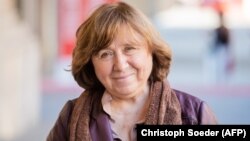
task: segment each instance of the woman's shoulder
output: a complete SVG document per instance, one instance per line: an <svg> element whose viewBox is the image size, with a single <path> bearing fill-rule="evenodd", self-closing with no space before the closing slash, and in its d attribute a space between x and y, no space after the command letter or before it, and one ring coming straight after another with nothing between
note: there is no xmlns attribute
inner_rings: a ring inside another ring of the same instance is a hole
<svg viewBox="0 0 250 141"><path fill-rule="evenodd" d="M197 97L186 92L174 89L173 90L181 104L185 104L186 106L192 104L190 105L195 105L193 104L197 105L202 104L200 103L205 102L203 100Z"/></svg>
<svg viewBox="0 0 250 141"><path fill-rule="evenodd" d="M64 105L60 112L58 117L54 125L50 131L47 137L46 141L54 141L56 140L65 141L69 138L68 137L69 132L68 127L70 119L74 106L76 100L75 99L73 100L68 100Z"/></svg>
<svg viewBox="0 0 250 141"><path fill-rule="evenodd" d="M63 107L60 113L61 116L65 117L65 116L70 114L72 112L77 99L78 98L73 98L75 99L71 99L66 102Z"/></svg>
<svg viewBox="0 0 250 141"><path fill-rule="evenodd" d="M173 90L177 97L180 103L182 115L183 124L216 124L217 122L216 118L215 118L214 114L210 108L205 101L197 97L185 92L179 90L173 89Z"/></svg>
<svg viewBox="0 0 250 141"><path fill-rule="evenodd" d="M81 94L77 97L67 100L60 112L60 116L63 117L69 117L71 115L74 108L76 104L79 99L83 99L84 102L87 98L88 97L88 93L83 92L82 94Z"/></svg>
<svg viewBox="0 0 250 141"><path fill-rule="evenodd" d="M59 118L57 119L60 119L60 122L61 120L64 125L65 123L64 127L67 127L67 123L68 124L74 108L77 98L73 98L75 99L71 99L66 102L61 110L59 114Z"/></svg>

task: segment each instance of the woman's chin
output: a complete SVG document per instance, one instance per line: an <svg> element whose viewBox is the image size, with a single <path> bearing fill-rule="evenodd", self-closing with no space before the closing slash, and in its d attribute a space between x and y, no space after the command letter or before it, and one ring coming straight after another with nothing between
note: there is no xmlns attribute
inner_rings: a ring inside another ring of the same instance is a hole
<svg viewBox="0 0 250 141"><path fill-rule="evenodd" d="M136 90L137 89L133 86L125 86L127 87L123 86L125 87L120 87L115 90L116 92L115 93L117 97L124 98L128 98L133 97Z"/></svg>

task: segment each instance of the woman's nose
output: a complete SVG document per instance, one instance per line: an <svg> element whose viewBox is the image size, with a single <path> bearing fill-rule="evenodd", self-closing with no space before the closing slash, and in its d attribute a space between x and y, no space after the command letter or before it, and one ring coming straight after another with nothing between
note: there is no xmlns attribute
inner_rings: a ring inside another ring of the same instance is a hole
<svg viewBox="0 0 250 141"><path fill-rule="evenodd" d="M113 69L116 71L122 71L126 68L127 68L128 65L127 60L128 60L127 56L121 53L117 54L114 56L114 62L113 66L114 64Z"/></svg>

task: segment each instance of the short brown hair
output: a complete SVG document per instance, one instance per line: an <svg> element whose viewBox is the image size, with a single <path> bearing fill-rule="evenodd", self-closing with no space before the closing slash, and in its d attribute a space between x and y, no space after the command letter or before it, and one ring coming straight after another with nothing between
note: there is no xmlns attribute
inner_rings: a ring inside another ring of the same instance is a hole
<svg viewBox="0 0 250 141"><path fill-rule="evenodd" d="M153 59L153 66L152 71L150 76L150 80L155 81L161 81L168 75L171 59L171 51L169 47L166 42L161 39L159 34L153 27L153 26L146 16L138 10L123 2L117 2L115 3L108 3L102 5L98 8L81 24L76 33L77 40L76 42L76 46L73 51L72 68L72 73L74 78L78 84L82 87L87 90L98 89L104 88L104 87L97 78L94 69L91 59L91 57L100 51L100 50L109 46L113 40L122 24L126 24L130 26L134 30L144 37L147 44L152 53Z"/></svg>

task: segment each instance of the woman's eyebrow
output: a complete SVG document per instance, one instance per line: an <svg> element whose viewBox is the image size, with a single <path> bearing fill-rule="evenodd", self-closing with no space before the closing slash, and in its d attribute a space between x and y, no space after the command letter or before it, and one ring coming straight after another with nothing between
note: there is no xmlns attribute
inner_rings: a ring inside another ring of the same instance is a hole
<svg viewBox="0 0 250 141"><path fill-rule="evenodd" d="M138 41L129 41L122 44L124 46L136 45L138 45L142 44Z"/></svg>

